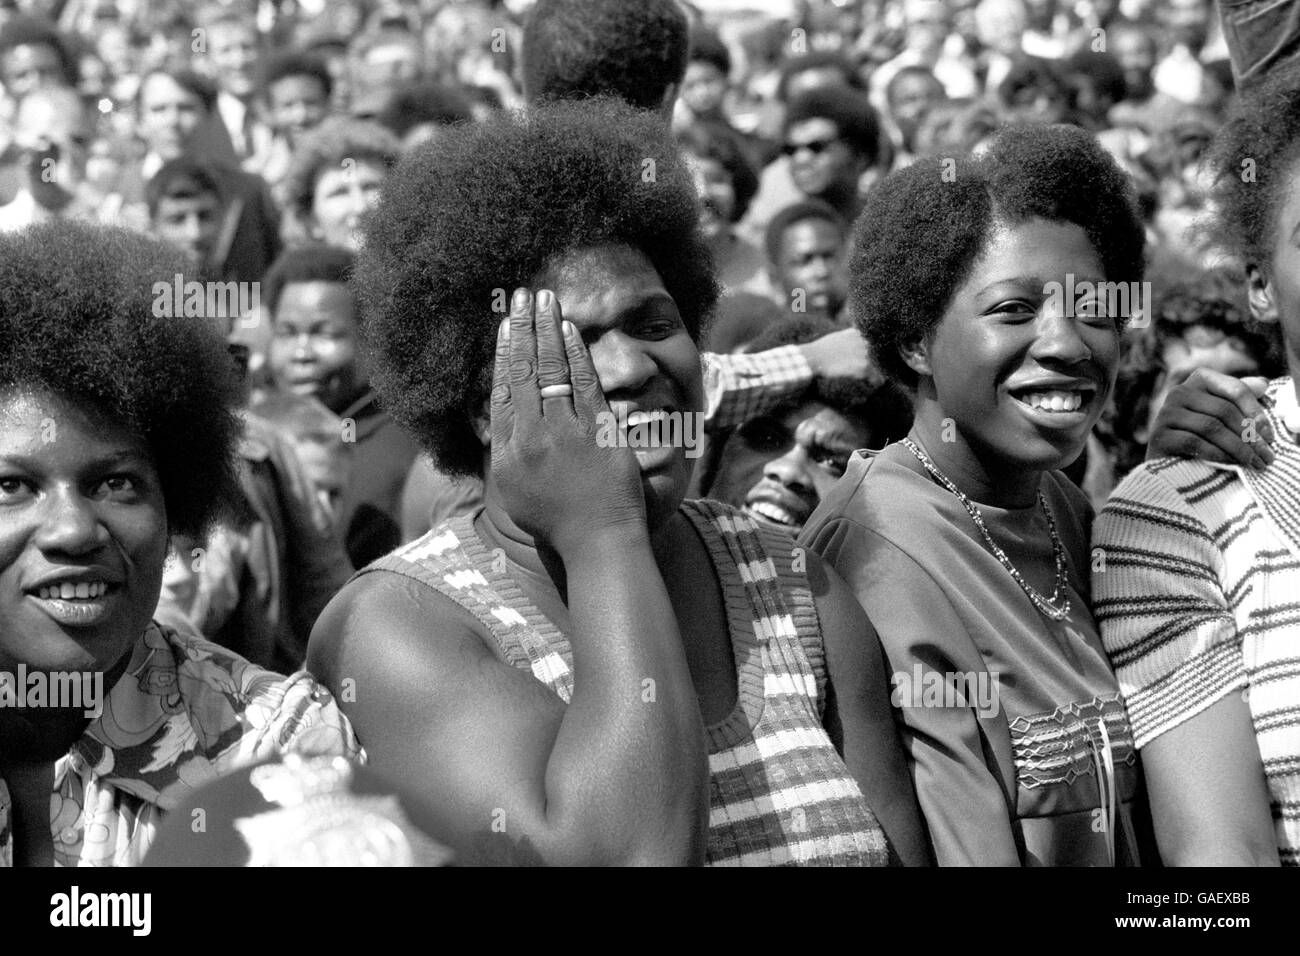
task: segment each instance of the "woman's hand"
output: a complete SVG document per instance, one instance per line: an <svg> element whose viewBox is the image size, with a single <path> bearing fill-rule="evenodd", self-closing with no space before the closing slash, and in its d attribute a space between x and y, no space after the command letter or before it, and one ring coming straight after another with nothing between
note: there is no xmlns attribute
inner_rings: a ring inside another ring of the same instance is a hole
<svg viewBox="0 0 1300 956"><path fill-rule="evenodd" d="M1146 456L1148 461L1163 457L1185 457L1262 469L1272 462L1274 455L1268 444L1274 439L1272 428L1258 400L1264 393L1268 383L1264 378L1237 378L1205 368L1197 368L1171 389L1153 425Z"/></svg>
<svg viewBox="0 0 1300 956"><path fill-rule="evenodd" d="M608 530L647 534L644 496L639 466L630 447L603 447L598 439L605 416L612 416L588 352L575 326L562 320L559 301L546 289L535 294L521 287L512 298L510 317L499 328L490 412L492 477L509 516L521 529L548 543L562 556ZM557 394L567 386L572 394Z"/></svg>

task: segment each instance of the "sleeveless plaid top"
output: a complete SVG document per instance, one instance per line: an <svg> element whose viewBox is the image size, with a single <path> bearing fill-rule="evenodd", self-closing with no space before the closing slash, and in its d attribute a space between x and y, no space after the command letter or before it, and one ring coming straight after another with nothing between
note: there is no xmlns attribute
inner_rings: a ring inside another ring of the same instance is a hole
<svg viewBox="0 0 1300 956"><path fill-rule="evenodd" d="M713 865L887 865L889 853L884 833L822 725L827 675L819 623L805 573L775 564L771 552L793 553L794 539L776 530L764 528L736 510L714 501L684 501L682 510L706 544L722 590L737 671L738 699L729 717L707 728L710 799L707 863ZM529 671L567 703L573 694L572 657L568 639L523 595L501 559L488 551L474 529L472 514L449 520L359 572L390 571L424 583L468 610L492 635L511 664Z"/></svg>

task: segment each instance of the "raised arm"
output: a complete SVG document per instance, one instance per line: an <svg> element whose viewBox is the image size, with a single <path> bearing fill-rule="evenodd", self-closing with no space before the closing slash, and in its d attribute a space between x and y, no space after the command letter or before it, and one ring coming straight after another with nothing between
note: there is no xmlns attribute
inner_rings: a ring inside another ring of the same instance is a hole
<svg viewBox="0 0 1300 956"><path fill-rule="evenodd" d="M871 363L865 341L855 329L845 329L804 344L784 346L753 354L702 353L706 396L705 420L707 429L720 430L735 427L774 408L808 387L815 378L853 378L878 376Z"/></svg>
<svg viewBox="0 0 1300 956"><path fill-rule="evenodd" d="M688 864L702 861L707 829L707 763L703 725L674 615L650 548L638 467L631 450L597 446L597 414L607 406L586 350L571 326L561 336L559 310L541 293L534 337L531 295L518 300L500 340L492 405L492 478L513 521L551 547L562 560L567 583L574 689L568 706L530 672L505 663L483 624L430 587L392 575L371 574L353 582L327 610L313 636L309 661L338 693L375 768L424 796L443 829L438 833L465 862L575 864ZM572 381L573 398L540 398L540 387Z"/></svg>

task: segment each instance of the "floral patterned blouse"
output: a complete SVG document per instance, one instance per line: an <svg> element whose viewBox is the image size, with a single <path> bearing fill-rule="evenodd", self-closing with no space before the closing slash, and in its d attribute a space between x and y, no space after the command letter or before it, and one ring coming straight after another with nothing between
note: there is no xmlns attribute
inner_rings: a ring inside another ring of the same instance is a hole
<svg viewBox="0 0 1300 956"><path fill-rule="evenodd" d="M135 866L144 856L164 815L200 786L233 769L284 752L365 759L354 733L329 692L304 671L286 678L253 665L220 646L154 623L145 630L135 647L127 671L107 693L102 714L91 721L81 739L56 764L50 818L57 866ZM12 866L13 852L9 790L0 778L0 866Z"/></svg>

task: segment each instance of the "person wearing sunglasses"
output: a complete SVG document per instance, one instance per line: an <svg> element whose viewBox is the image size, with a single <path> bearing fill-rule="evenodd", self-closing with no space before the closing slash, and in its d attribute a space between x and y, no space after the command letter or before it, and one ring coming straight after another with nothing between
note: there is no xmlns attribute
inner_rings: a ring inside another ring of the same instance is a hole
<svg viewBox="0 0 1300 956"><path fill-rule="evenodd" d="M782 153L794 185L802 199L818 199L827 203L848 222L855 220L862 207L866 189L875 181L880 153L880 127L876 112L864 96L847 89L831 87L814 90L796 97L789 105L784 126Z"/></svg>

